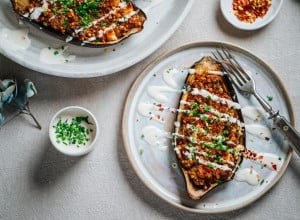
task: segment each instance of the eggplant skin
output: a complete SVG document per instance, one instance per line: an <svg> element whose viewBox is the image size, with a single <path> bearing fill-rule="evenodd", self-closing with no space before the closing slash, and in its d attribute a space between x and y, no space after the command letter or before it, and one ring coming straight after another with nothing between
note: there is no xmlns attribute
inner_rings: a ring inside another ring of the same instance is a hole
<svg viewBox="0 0 300 220"><path fill-rule="evenodd" d="M131 1L127 0L71 0L67 1L63 0L11 0L14 11L18 14L21 19L29 23L40 30L59 39L73 44L90 47L100 47L117 44L130 36L143 30L145 21L147 20L146 14Z"/></svg>
<svg viewBox="0 0 300 220"><path fill-rule="evenodd" d="M214 59L209 56L205 56L191 67L193 71L187 76L185 84L186 91L182 93L174 130L174 140L176 156L180 165L181 170L185 179L187 192L190 198L194 200L199 200L211 190L225 182L233 179L234 175L242 161L245 150L245 132L243 126L243 119L236 94L231 84L226 75L222 75L222 69Z"/></svg>

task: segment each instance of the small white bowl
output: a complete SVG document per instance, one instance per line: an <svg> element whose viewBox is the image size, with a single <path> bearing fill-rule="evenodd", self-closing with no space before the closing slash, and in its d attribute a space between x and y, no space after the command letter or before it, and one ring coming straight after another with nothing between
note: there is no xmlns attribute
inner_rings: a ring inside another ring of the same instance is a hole
<svg viewBox="0 0 300 220"><path fill-rule="evenodd" d="M70 106L62 109L55 114L52 119L50 123L49 130L49 134L50 140L52 144L57 150L66 155L71 156L80 156L89 153L94 147L98 134L98 124L96 119L94 115L88 110L84 108L77 106ZM88 116L88 121L92 124L83 123L83 126L87 128L92 130L89 135L90 139L91 140L86 143L86 145L68 145L61 143L63 142L58 143L56 138L55 129L54 127L61 118L64 122L66 118L70 124L71 119L75 117L84 117Z"/></svg>
<svg viewBox="0 0 300 220"><path fill-rule="evenodd" d="M273 0L271 5L268 11L264 17L262 18L257 18L255 22L251 23L242 22L235 16L232 5L233 1L234 0L220 0L220 5L222 13L226 20L230 23L235 27L242 30L255 30L263 27L271 22L276 17L279 12L283 2L283 0Z"/></svg>

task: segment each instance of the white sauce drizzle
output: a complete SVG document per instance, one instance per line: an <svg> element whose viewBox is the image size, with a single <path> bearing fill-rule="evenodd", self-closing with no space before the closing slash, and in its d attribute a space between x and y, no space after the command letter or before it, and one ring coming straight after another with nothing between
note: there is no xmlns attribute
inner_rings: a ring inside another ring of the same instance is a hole
<svg viewBox="0 0 300 220"><path fill-rule="evenodd" d="M164 151L169 147L164 143L165 141L165 139L162 138L166 137L171 138L170 134L154 126L147 126L142 129L142 133L144 137L144 140L150 145L156 147L157 147L161 150ZM163 139L163 143L161 140Z"/></svg>
<svg viewBox="0 0 300 220"><path fill-rule="evenodd" d="M175 127L178 128L180 127L180 122L179 121L175 121L174 124Z"/></svg>
<svg viewBox="0 0 300 220"><path fill-rule="evenodd" d="M260 177L258 173L251 167L252 168L239 169L235 174L235 175L234 179L238 181L245 182L246 182L251 185L257 185L259 183L260 179Z"/></svg>
<svg viewBox="0 0 300 220"><path fill-rule="evenodd" d="M0 32L0 37L1 41L0 42L1 47L7 47L11 50L15 51L20 50L26 50L31 45L31 41L28 37L29 30L28 28L22 29L11 30L6 28L3 28Z"/></svg>
<svg viewBox="0 0 300 220"><path fill-rule="evenodd" d="M184 100L180 100L180 104L185 105L186 105L190 106L191 104L191 103Z"/></svg>
<svg viewBox="0 0 300 220"><path fill-rule="evenodd" d="M214 167L216 169L221 169L225 171L231 171L233 170L229 167L225 165L221 165L217 163L207 161L202 159L198 157L196 157L197 162L204 165Z"/></svg>
<svg viewBox="0 0 300 220"><path fill-rule="evenodd" d="M206 72L209 74L222 76L225 74L221 71L211 71L213 70Z"/></svg>
<svg viewBox="0 0 300 220"><path fill-rule="evenodd" d="M174 75L178 74L178 70L175 68L170 68L166 69L163 73L163 79L167 85L173 88L177 88L178 86L177 82L174 79Z"/></svg>
<svg viewBox="0 0 300 220"><path fill-rule="evenodd" d="M207 115L209 114L200 114L200 120L203 116L205 118L209 118L214 120L218 120L222 122L229 122L233 124L236 124L240 126L244 125L244 124L240 122L237 118L229 116L230 115L224 114L220 114L219 117L213 116ZM197 116L196 118L198 118Z"/></svg>
<svg viewBox="0 0 300 220"><path fill-rule="evenodd" d="M246 132L250 133L258 137L263 139L270 138L271 136L271 132L269 128L265 126L257 124L245 124L245 126Z"/></svg>
<svg viewBox="0 0 300 220"><path fill-rule="evenodd" d="M157 109L155 109L153 104L143 103L139 103L137 109L138 107L138 112L142 115L147 117L151 115L151 111L155 110Z"/></svg>
<svg viewBox="0 0 300 220"><path fill-rule="evenodd" d="M228 114L219 112L219 111L214 108L210 106L207 111L216 115L217 117L214 116L210 118L222 121L227 121L231 123L235 123L239 125L240 126L244 126L244 123L243 123L239 120L237 118L233 117ZM180 104L185 105L191 105L191 103L183 100L182 101L181 99ZM205 114L203 114L199 116L204 116L209 117L209 115ZM203 108L205 106L200 104L199 106Z"/></svg>
<svg viewBox="0 0 300 220"><path fill-rule="evenodd" d="M216 117L219 117L221 121L229 121L231 123L235 123L239 125L240 126L244 126L244 124L239 121L241 120L236 119L238 118L233 117L228 114L224 113L221 113L215 109L214 108L210 108L209 112L213 113L214 114L218 116Z"/></svg>
<svg viewBox="0 0 300 220"><path fill-rule="evenodd" d="M195 74L196 70L194 69L189 69L188 72L190 74Z"/></svg>
<svg viewBox="0 0 300 220"><path fill-rule="evenodd" d="M48 2L45 0L43 0L43 5L40 7L36 7L30 10L30 19L35 20L36 20L40 17L42 13L48 9Z"/></svg>
<svg viewBox="0 0 300 220"><path fill-rule="evenodd" d="M213 101L223 103L221 104L226 104L230 107L232 107L236 109L240 109L241 107L239 103L231 101L231 100L223 98L221 98L213 94L206 90L202 89L200 90L194 87L191 93L193 94L191 95L201 95L201 96L206 98L210 97Z"/></svg>
<svg viewBox="0 0 300 220"><path fill-rule="evenodd" d="M39 57L41 62L49 64L61 64L69 62L74 60L77 57L74 55L67 55L63 53L68 49L67 45L66 47L58 49L52 48L45 48L41 49L40 53L40 57Z"/></svg>
<svg viewBox="0 0 300 220"><path fill-rule="evenodd" d="M190 110L178 109L172 107L168 107L164 106L161 104L139 103L138 106L138 112L142 115L146 117L149 117L154 118L152 117L156 115L152 112L156 111L165 112L165 111L174 113L177 112L181 112L190 113ZM231 116L225 113L221 113L215 109L211 107L207 111L214 114L217 116L213 116L206 114L202 114L198 115L201 117L194 117L201 120L201 118L208 118L224 122L228 122L237 124L240 126L244 126L244 124L240 122L237 118ZM164 122L163 118L159 117L155 117L154 119L164 123ZM182 104L190 105L190 103L185 101L181 101L181 105ZM203 104L198 106L203 107ZM157 100L157 96L152 96L155 97Z"/></svg>
<svg viewBox="0 0 300 220"><path fill-rule="evenodd" d="M195 128L195 126L190 124L187 124L187 128L190 129L191 129L192 132L198 134L198 133L203 134L205 134L208 138L213 139L219 139L224 138L220 135L212 135L209 133L207 133L205 129L201 128ZM209 143L207 142L203 142L203 141L200 143Z"/></svg>
<svg viewBox="0 0 300 220"><path fill-rule="evenodd" d="M195 154L197 154L196 159L197 163L205 165L215 169L221 169L227 171L229 170L232 171L232 168L231 168L226 165L222 165L214 162L209 162L211 161L201 159L198 155L199 154L205 157L209 157L209 155L203 152L199 152L196 147L189 147L188 150L182 152L183 154L191 160L192 160ZM232 165L233 167L234 163L233 162L225 160L221 160L223 161L223 163ZM175 147L175 152L178 153L179 153L179 149Z"/></svg>
<svg viewBox="0 0 300 220"><path fill-rule="evenodd" d="M35 7L30 15L30 19L35 20L37 20L41 15L44 11L45 10L41 7L36 7L36 9Z"/></svg>
<svg viewBox="0 0 300 220"><path fill-rule="evenodd" d="M162 93L165 92L181 92L181 91L173 89L169 87L163 86L149 86L147 90L149 95L155 99L156 100L163 103L163 102L167 102L168 101L168 97Z"/></svg>
<svg viewBox="0 0 300 220"><path fill-rule="evenodd" d="M142 115L146 117L148 117L157 121L163 123L165 122L163 117L162 117L159 115L154 114L154 112L158 111L158 107L156 105L145 103L139 103L137 107L138 108L138 112Z"/></svg>
<svg viewBox="0 0 300 220"><path fill-rule="evenodd" d="M174 113L177 112L186 112L186 110L183 110L170 107L163 106L162 104L156 104L144 103L142 102L138 104L138 112L142 115L147 116L145 117L149 116L149 112L153 111L168 112Z"/></svg>
<svg viewBox="0 0 300 220"><path fill-rule="evenodd" d="M126 8L127 7L127 3L124 1L122 2L120 2L118 8L116 8L110 11L106 14L100 18L97 19L91 22L85 27L81 27L77 29L74 30L74 33L77 34L82 32L86 29L91 27L99 23L107 18L111 15L113 15L120 9ZM123 18L119 19L119 22L123 22L127 21L130 17L137 13L138 13L138 11L134 11L129 14L130 15L125 15L124 20ZM109 27L104 29L104 31L100 33L99 31L99 34L102 38L103 34L103 33L107 32L107 31L112 29L113 26L111 26ZM120 20L123 19L122 21Z"/></svg>

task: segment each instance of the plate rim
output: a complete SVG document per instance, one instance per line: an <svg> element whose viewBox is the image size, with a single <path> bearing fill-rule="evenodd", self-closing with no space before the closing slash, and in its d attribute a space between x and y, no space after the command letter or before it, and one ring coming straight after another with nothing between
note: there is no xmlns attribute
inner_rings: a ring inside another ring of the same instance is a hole
<svg viewBox="0 0 300 220"><path fill-rule="evenodd" d="M272 22L277 16L282 6L283 2L283 0L279 0L280 2L278 7L274 13L269 19L268 21L264 22L259 25L255 25L251 26L252 25L246 26L241 26L236 23L232 22L232 20L228 17L228 13L230 12L225 12L224 10L223 3L229 0L221 0L220 2L220 6L223 17L225 18L228 23L229 23L234 27L238 29L246 31L257 30L262 28L266 26Z"/></svg>
<svg viewBox="0 0 300 220"><path fill-rule="evenodd" d="M260 198L268 192L281 178L286 171L287 168L292 156L293 150L290 146L289 150L288 150L286 159L280 171L276 176L272 182L263 190L257 194L251 199L241 205L230 208L217 209L216 211L210 210L206 210L193 208L180 204L175 201L169 199L159 193L151 183L144 178L139 169L135 161L129 145L129 139L126 133L128 122L129 109L131 104L131 102L140 83L148 73L156 64L178 52L196 47L211 46L218 46L223 45L229 48L233 48L241 52L247 56L249 56L272 72L272 76L278 83L279 88L283 91L283 96L286 101L287 110L289 115L291 124L294 126L295 122L295 117L293 107L291 103L290 97L282 81L279 77L277 72L272 69L265 61L258 57L248 50L234 44L228 42L218 41L201 41L197 42L194 42L183 45L164 53L157 58L153 61L144 69L133 83L128 93L123 110L122 125L122 135L124 147L130 163L136 174L146 187L160 198L169 204L186 211L196 213L210 214L230 212L235 210L240 209L249 205Z"/></svg>
<svg viewBox="0 0 300 220"><path fill-rule="evenodd" d="M82 73L82 71L78 72L71 72L67 70L65 71L60 71L56 69L54 70L51 68L45 68L32 64L35 62L26 62L26 59L18 57L13 55L14 53L10 53L0 47L0 54L1 54L10 60L24 67L37 72L44 74L58 77L71 78L86 78L99 77L113 74L127 69L137 64L151 55L167 41L175 32L187 16L192 7L194 0L186 0L186 4L181 14L178 18L172 25L170 29L162 37L157 40L155 44L151 48L147 48L138 54L143 54L138 56L130 62L124 62L123 66L116 67L118 68L113 67L106 71L105 72L97 70L96 68L87 72ZM73 45L79 48L80 46ZM102 48L109 48L110 46ZM76 68L76 66L73 67Z"/></svg>

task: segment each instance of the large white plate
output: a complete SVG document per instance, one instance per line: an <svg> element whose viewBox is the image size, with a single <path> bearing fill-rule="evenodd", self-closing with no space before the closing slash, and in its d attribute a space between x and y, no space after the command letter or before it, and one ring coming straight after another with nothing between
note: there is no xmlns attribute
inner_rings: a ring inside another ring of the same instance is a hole
<svg viewBox="0 0 300 220"><path fill-rule="evenodd" d="M272 187L279 179L285 171L291 157L291 150L277 131L273 131L270 140L263 139L246 132L246 145L248 149L275 154L283 161L282 167L278 172L267 168L263 168L249 160L244 159L241 165L240 169L248 168L252 166L259 174L263 182L255 186L250 185L244 182L239 182L235 179L221 185L207 194L204 198L199 201L194 201L188 198L185 188L185 183L182 175L178 167L174 166L177 162L174 152L170 144L171 140L162 138L161 143L165 142L169 146L166 150L153 146L146 142L142 132L145 127L149 126L153 126L165 132L172 132L175 118L175 114L167 112L153 112L152 118L143 116L138 110L139 103L159 103L149 94L148 89L152 86L160 86L167 87L163 76L163 72L170 67L176 67L178 71L189 67L205 55L210 55L212 51L221 44L218 42L200 42L181 47L162 56L147 67L138 78L130 90L126 103L123 118L123 138L127 154L134 169L143 182L156 194L168 202L176 206L192 212L213 213L229 211L240 208L254 201L260 197ZM274 72L269 66L254 55L236 46L228 44L224 44L229 48L244 67L249 71L253 73L253 76L257 83L257 88L263 97L270 96L274 97L270 104L293 122L293 114L288 96L281 82ZM180 97L180 93L169 92L164 93L169 99L162 105L177 108ZM259 105L253 97L249 98L237 93L239 101L242 107L249 106L259 107ZM266 126L271 130L271 122L263 116L258 122L249 119L245 120L245 124L259 124L262 126ZM156 114L165 119L165 124L161 123L154 120ZM179 88L184 84L185 75L180 76L180 71L177 80L181 81Z"/></svg>
<svg viewBox="0 0 300 220"><path fill-rule="evenodd" d="M0 44L0 52L12 60L28 68L44 73L58 76L79 78L88 77L101 76L113 73L127 68L137 63L152 53L164 43L175 31L188 13L192 5L194 0L184 0L180 1L176 0L136 0L135 3L146 12L148 18L145 24L143 31L134 35L117 45L104 48L88 48L72 45L68 45L67 54L76 55L75 60L67 63L51 65L40 61L40 50L48 47L59 48L67 43L56 39L34 28L30 27L29 39L31 40L31 44L29 48L25 50L13 50L6 45ZM19 25L11 5L10 0L0 0L0 31L5 28L12 30L24 27L24 25Z"/></svg>
<svg viewBox="0 0 300 220"><path fill-rule="evenodd" d="M272 0L272 4L267 13L263 18L260 18L256 19L256 21L252 23L248 23L240 21L234 14L233 7L232 9L232 4L233 0L220 0L220 5L222 13L226 20L230 23L235 27L239 29L246 30L255 30L263 27L273 21L278 14L282 5L283 1L284 0Z"/></svg>

